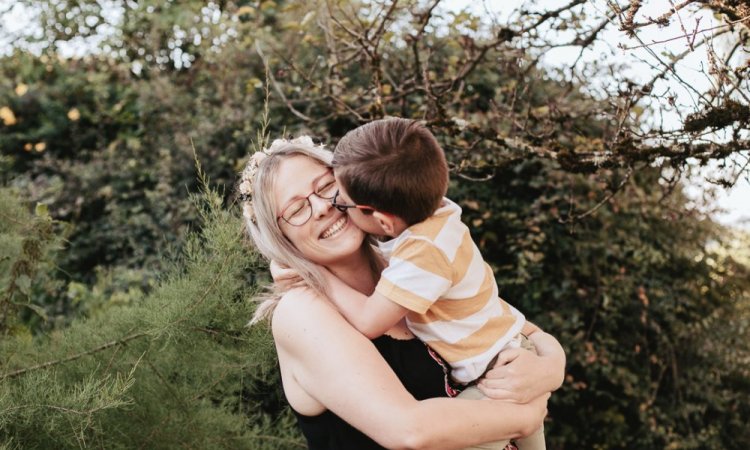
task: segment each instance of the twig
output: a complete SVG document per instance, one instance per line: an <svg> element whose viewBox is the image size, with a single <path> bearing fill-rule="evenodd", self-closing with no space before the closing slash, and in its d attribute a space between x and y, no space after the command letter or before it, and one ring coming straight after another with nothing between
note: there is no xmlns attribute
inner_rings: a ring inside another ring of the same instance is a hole
<svg viewBox="0 0 750 450"><path fill-rule="evenodd" d="M39 364L34 366L16 370L0 375L0 380L12 378L30 371L47 368L70 361L105 350L116 345L122 345L130 341L149 335L149 333L143 332L136 333L117 340L106 343L92 349L64 358Z"/></svg>
<svg viewBox="0 0 750 450"><path fill-rule="evenodd" d="M636 33L634 36L636 40L637 40L643 44L641 47L646 49L647 52L657 61L663 66L669 70L672 74L681 84L683 86L696 93L699 98L708 103L708 101L703 94L695 87L690 83L688 83L680 77L677 73L674 68L674 64L668 64L663 61L650 47L651 46L645 44L641 38Z"/></svg>
<svg viewBox="0 0 750 450"><path fill-rule="evenodd" d="M696 0L685 0L685 1L677 5L672 4L673 8L667 12L660 16L654 19L652 18L645 22L634 23L630 26L633 30L655 24L664 25L668 24L671 17L673 15L678 11L689 5L689 4L696 3Z"/></svg>
<svg viewBox="0 0 750 450"><path fill-rule="evenodd" d="M324 92L324 90L303 72L292 62L277 52L273 52L285 63L288 64L290 68L300 75L308 84L322 92ZM361 122L366 122L367 120L358 112L337 96L326 92L325 97L331 100L338 105L344 108L348 112L352 114Z"/></svg>
<svg viewBox="0 0 750 450"><path fill-rule="evenodd" d="M527 28L522 29L519 33L524 33L539 27L546 21L551 18L555 18L559 16L562 12L569 10L578 5L585 3L585 0L573 0L568 4L557 9L552 11L548 11L540 15L540 17L535 24Z"/></svg>
<svg viewBox="0 0 750 450"><path fill-rule="evenodd" d="M643 43L639 45L630 47L622 45L620 49L627 50L631 50L641 48L648 47L659 44L665 43L684 38L688 38L695 34L700 33L704 33L706 32L724 28L729 28L733 25L744 21L750 19L750 15L743 18L712 27L706 28L698 31L694 31L692 35L689 33L685 33L681 35L666 39L658 41L653 41L648 44Z"/></svg>
<svg viewBox="0 0 750 450"><path fill-rule="evenodd" d="M655 76L647 83L642 86L644 86L637 95L634 103L637 103L638 100L651 91L656 81L665 77L670 72L675 73L675 65L693 52L689 49L673 58L670 64L663 63L665 65L662 71ZM723 30L703 39L699 44L694 45L694 49L700 48L710 40L722 35L730 30ZM653 65L652 68L657 69Z"/></svg>
<svg viewBox="0 0 750 450"><path fill-rule="evenodd" d="M698 27L700 20L699 18L695 28L692 34L692 40L687 36L688 33L684 25L684 23L673 1L669 0L669 2L675 15L677 16L680 27L682 31L686 36L688 47L694 51L692 43L694 40L697 33Z"/></svg>
<svg viewBox="0 0 750 450"><path fill-rule="evenodd" d="M263 53L260 47L260 42L256 40L256 46L255 44L256 51L263 63L267 74L271 81L273 85L275 90L286 105L289 110L296 116L303 120L309 122L313 120L304 114L298 111L289 101L278 84L269 67L268 62Z"/></svg>
<svg viewBox="0 0 750 450"><path fill-rule="evenodd" d="M385 30L385 26L387 22L391 19L393 14L395 11L398 4L398 0L393 0L388 10L384 16L378 28L374 34L372 44L376 49L382 36Z"/></svg>
<svg viewBox="0 0 750 450"><path fill-rule="evenodd" d="M633 168L634 167L630 166L625 176L618 185L611 193L606 196L598 203L593 207L583 213L570 217L564 219L562 218L559 219L560 223L567 223L579 220L588 216L592 214L602 207L606 203L618 193L619 193L624 186L628 181L630 179L633 172Z"/></svg>
<svg viewBox="0 0 750 450"><path fill-rule="evenodd" d="M643 3L639 0L631 0L630 5L630 9L622 22L622 29L630 34L634 34L634 29L633 25L635 16L641 7ZM618 9L618 13L621 13L622 11Z"/></svg>

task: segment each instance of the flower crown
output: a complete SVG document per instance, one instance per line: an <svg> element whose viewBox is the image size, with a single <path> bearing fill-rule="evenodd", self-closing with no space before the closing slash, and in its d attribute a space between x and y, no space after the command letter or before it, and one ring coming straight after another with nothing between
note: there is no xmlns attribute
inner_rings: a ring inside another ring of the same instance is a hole
<svg viewBox="0 0 750 450"><path fill-rule="evenodd" d="M297 144L314 148L315 144L310 136L301 136L293 139L275 139L268 148L266 148L253 154L243 170L241 174L240 181L238 187L239 194L238 197L240 201L244 203L243 208L246 216L254 223L256 223L253 201L253 187L258 169L262 161L272 154L278 151L287 144Z"/></svg>

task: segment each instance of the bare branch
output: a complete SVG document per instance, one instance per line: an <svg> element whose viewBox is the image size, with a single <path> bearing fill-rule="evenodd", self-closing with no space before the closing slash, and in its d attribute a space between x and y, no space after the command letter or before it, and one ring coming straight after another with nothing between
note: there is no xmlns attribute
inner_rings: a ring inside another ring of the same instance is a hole
<svg viewBox="0 0 750 450"><path fill-rule="evenodd" d="M694 31L693 33L689 33L685 32L684 34L672 37L667 39L656 41L646 44L641 41L640 45L628 47L629 46L622 46L621 48L624 50L631 50L641 48L648 47L659 44L665 43L684 38L689 38L693 36L698 33L703 33L719 29L730 28L735 24L740 23L749 19L750 19L750 15L741 19L712 27Z"/></svg>
<svg viewBox="0 0 750 450"><path fill-rule="evenodd" d="M278 83L275 78L271 70L268 65L268 62L263 53L260 46L260 42L256 40L256 52L259 56L263 62L266 72L274 87L274 89L281 99L286 105L289 110L296 116L305 121L309 122L313 120L296 109L286 97Z"/></svg>
<svg viewBox="0 0 750 450"><path fill-rule="evenodd" d="M631 165L628 169L624 177L616 187L597 204L588 210L580 214L573 215L566 218L560 218L558 219L560 223L570 223L584 218L594 213L621 191L624 186L630 179L633 173L633 168Z"/></svg>
<svg viewBox="0 0 750 450"><path fill-rule="evenodd" d="M555 10L549 11L542 13L536 23L527 28L520 30L520 34L537 28L545 22L550 19L559 17L562 13L584 3L587 0L574 0L569 3Z"/></svg>

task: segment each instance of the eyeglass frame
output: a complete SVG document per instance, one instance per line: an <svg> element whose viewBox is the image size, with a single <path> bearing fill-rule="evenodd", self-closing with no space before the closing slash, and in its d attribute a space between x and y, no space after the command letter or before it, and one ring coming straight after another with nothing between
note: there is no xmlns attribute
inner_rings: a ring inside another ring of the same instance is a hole
<svg viewBox="0 0 750 450"><path fill-rule="evenodd" d="M331 200L332 203L339 191L337 188L333 196L330 197L322 196L316 191L316 187L311 193L304 197L304 199L309 207L309 214L305 221L299 224L293 224L283 216L286 211L292 204L287 205L276 218L277 222L282 218L285 222L291 226L299 227L303 226L309 222L313 215L313 210L312 203L309 198L314 195L323 200ZM326 175L329 173L333 173L332 169L328 168L327 172L316 179L315 181L318 182ZM334 181L335 184L335 178Z"/></svg>
<svg viewBox="0 0 750 450"><path fill-rule="evenodd" d="M331 201L332 206L337 209L341 212L345 212L349 209L355 208L361 210L365 214L371 214L377 210L371 206L356 204L347 204L337 203L336 200L340 194L340 189L337 189L336 192L332 198Z"/></svg>

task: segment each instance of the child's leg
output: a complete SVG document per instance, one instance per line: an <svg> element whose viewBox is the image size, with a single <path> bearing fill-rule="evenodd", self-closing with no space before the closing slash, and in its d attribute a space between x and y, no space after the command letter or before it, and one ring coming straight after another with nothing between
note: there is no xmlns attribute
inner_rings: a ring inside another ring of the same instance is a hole
<svg viewBox="0 0 750 450"><path fill-rule="evenodd" d="M463 450L503 450L508 445L509 441L507 440L481 444L467 448ZM459 398L477 400L487 398L476 386L471 386L464 389L457 397Z"/></svg>
<svg viewBox="0 0 750 450"><path fill-rule="evenodd" d="M544 434L544 428L543 426L538 429L531 435L527 437L520 439L516 439L515 442L519 450L546 450L546 446Z"/></svg>
<svg viewBox="0 0 750 450"><path fill-rule="evenodd" d="M518 450L546 450L546 446L542 426L530 436L522 439L515 439ZM502 440L469 447L463 450L503 450L510 444L510 440ZM476 400L487 398L476 386L471 386L464 389L457 397L460 398ZM520 347L530 351L536 352L536 346L526 336L520 335L514 343L516 347ZM512 444L509 448L515 448Z"/></svg>
<svg viewBox="0 0 750 450"><path fill-rule="evenodd" d="M546 445L544 435L544 427L542 426L531 435L524 438L515 440L517 446L519 450L546 450ZM523 336L521 340L521 347L531 351L536 352L536 348L532 341Z"/></svg>

